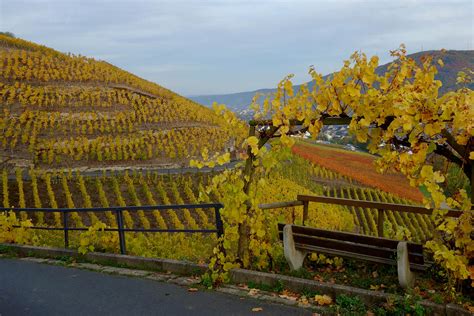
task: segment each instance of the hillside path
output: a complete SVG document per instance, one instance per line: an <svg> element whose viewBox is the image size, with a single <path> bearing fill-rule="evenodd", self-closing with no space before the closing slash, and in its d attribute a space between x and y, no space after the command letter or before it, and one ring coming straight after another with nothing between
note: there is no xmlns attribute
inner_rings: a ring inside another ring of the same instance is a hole
<svg viewBox="0 0 474 316"><path fill-rule="evenodd" d="M205 167L201 168L191 167L175 167L165 168L161 167L145 166L136 167L130 166L123 167L95 168L90 168L70 169L74 172L79 172L82 176L89 177L101 177L102 175L109 176L113 176L116 172L128 170L130 172L135 171L144 175L148 172L155 172L160 175L176 175L220 172L229 169L233 169L242 161L235 160L223 165L218 165L213 168ZM24 181L30 181L31 178L28 172L23 172L22 177ZM8 180L16 180L16 175L12 172L8 174ZM56 169L53 171L60 171L63 169Z"/></svg>
<svg viewBox="0 0 474 316"><path fill-rule="evenodd" d="M0 315L182 315L311 315L310 311L294 307L269 303L250 298L241 299L240 297L213 291L188 292L186 287L151 280L107 274L74 268L44 264L14 259L0 258ZM251 312L254 307L264 308L261 312Z"/></svg>

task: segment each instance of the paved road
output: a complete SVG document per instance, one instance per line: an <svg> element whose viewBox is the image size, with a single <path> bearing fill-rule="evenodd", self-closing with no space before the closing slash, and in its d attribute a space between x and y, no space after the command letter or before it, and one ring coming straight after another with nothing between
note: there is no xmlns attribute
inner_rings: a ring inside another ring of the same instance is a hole
<svg viewBox="0 0 474 316"><path fill-rule="evenodd" d="M188 292L186 288L171 284L143 279L112 275L66 267L43 264L13 259L0 258L0 315L133 315L255 315L312 315L309 311L293 307L266 303L250 298L240 299L239 297L211 291ZM263 307L263 312L251 312L253 307Z"/></svg>

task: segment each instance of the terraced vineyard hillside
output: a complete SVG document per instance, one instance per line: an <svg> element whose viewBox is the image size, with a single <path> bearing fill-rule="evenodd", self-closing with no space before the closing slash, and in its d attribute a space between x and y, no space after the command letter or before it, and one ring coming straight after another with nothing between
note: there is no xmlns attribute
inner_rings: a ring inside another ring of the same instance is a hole
<svg viewBox="0 0 474 316"><path fill-rule="evenodd" d="M198 203L199 190L207 184L212 174L160 175L156 172L126 171L119 171L91 177L84 176L79 172L48 171L16 168L13 179L6 169L0 170L1 175L0 188L1 206L8 207L51 208L55 209L68 208L128 206ZM137 233L127 232L127 253L148 257L157 257L192 260L201 263L209 257L216 242L216 234L158 233ZM156 211L123 211L124 227L139 229L215 229L215 209L200 208ZM115 212L72 212L68 213L69 227L76 228L95 227L102 225L109 227L117 227L117 218ZM97 239L90 239L85 231L70 231L70 246L77 249L86 240L93 243L97 251L120 252L117 232L100 232ZM63 227L63 212L16 212L16 218L23 220L28 219L32 225L51 228ZM64 247L63 231L50 230L35 230L35 239L31 241L34 245Z"/></svg>
<svg viewBox="0 0 474 316"><path fill-rule="evenodd" d="M198 155L205 146L212 152L226 150L232 143L232 137L223 127L226 123L210 110L152 82L147 81L103 61L97 61L91 58L61 53L52 49L23 40L0 35L0 103L2 107L0 115L0 154L2 163L24 167L73 168L81 166L132 165L184 164L192 157Z"/></svg>
<svg viewBox="0 0 474 316"><path fill-rule="evenodd" d="M204 173L177 175L160 175L155 172L125 171L101 176L87 177L78 172L46 172L35 170L24 171L18 168L13 179L9 179L7 170L3 168L1 176L1 194L3 207L28 207L39 208L44 207L57 209L69 208L154 205L187 204L199 203L199 194L209 182L213 175ZM209 228L215 226L215 215L213 209L185 210L161 211L152 211L124 212L125 226L129 228L159 228L184 229ZM288 179L281 175L277 175L268 179L269 183L268 188L273 191L263 197L266 202L295 199L297 194L315 194L315 189L311 190ZM86 214L72 213L72 226L79 227L89 226L99 221L111 226L116 226L116 216L109 212L91 212ZM62 214L37 212L33 214L20 213L20 217L31 219L35 225L62 226ZM346 221L341 220L342 215L337 213L338 208L332 215L329 209L325 217L326 221L332 220L332 223L315 223L319 227L329 227L338 226L342 230L352 229L354 222L348 211ZM296 212L295 219L301 221L301 210L290 208L280 211L286 221L292 221L291 214ZM220 200L220 196L203 197L200 202L214 202ZM322 216L315 213L314 217L318 220ZM316 187L317 192L322 192L322 188ZM27 172L30 180L24 180ZM278 216L270 215L276 220Z"/></svg>
<svg viewBox="0 0 474 316"><path fill-rule="evenodd" d="M17 167L14 178L10 177L6 169L1 170L0 193L2 207L65 208L158 205L163 205L221 201L223 192L216 195L199 197L200 193L214 175L202 173L164 176L150 171L120 171L87 178L79 172L46 172L42 170L24 170ZM160 256L168 258L178 258L199 261L207 260L216 241L216 234L158 233L127 233L128 253L146 256ZM156 211L123 211L125 228L198 229L215 229L215 213L214 209L188 209ZM336 206L319 206L315 204L310 207L311 224L318 227L354 231L354 219L349 210ZM296 199L296 194L315 194L322 191L320 187L309 189L279 174L267 178L269 191L262 200L266 203ZM116 227L117 223L115 214L111 212L70 212L69 217L69 227L87 227L102 223L110 227ZM268 227L276 245L279 245L277 227L278 221L301 223L302 207L297 208L286 208L267 213ZM15 215L21 219L29 219L34 226L63 227L63 215L59 212L37 212L27 213L22 211ZM37 231L36 245L63 247L63 231ZM104 232L102 241L97 243L100 251L119 252L117 233ZM71 232L71 247L79 247L81 238L85 239L81 232Z"/></svg>
<svg viewBox="0 0 474 316"><path fill-rule="evenodd" d="M404 175L398 172L388 172L384 174L378 173L374 164L375 156L366 153L358 152L354 152L330 146L321 145L306 141L300 141L291 149L294 153L315 164L325 168L343 176L351 181L356 182L360 185L379 189L385 192L394 194L399 197L422 203L423 195L419 190L410 186L409 182Z"/></svg>
<svg viewBox="0 0 474 316"><path fill-rule="evenodd" d="M1 170L0 193L2 207L65 208L159 205L222 201L223 192L216 195L199 197L213 175L202 173L179 175L163 175L150 171L118 171L90 177L77 172L65 171L47 172L40 170L16 168L12 178L7 169ZM350 178L310 162L294 154L290 161L284 162L274 174L266 176L266 184L261 197L262 203L270 203L295 200L298 194L332 196L364 200L406 204L414 202L374 188L362 187ZM153 250L147 250L150 256L162 255L171 258L185 258L199 261L207 258L215 242L215 235L190 236L184 233L172 234L150 234L136 233L128 240L134 242L137 248L130 253L142 254L148 246L153 245ZM377 236L377 210L311 203L309 209L308 226L354 232ZM215 228L215 215L213 209L182 209L177 210L124 212L124 223L127 228L194 229ZM424 241L431 237L433 225L430 216L400 213L388 211L384 223L384 236L394 238L406 238L417 241ZM277 229L277 222L302 224L303 208L300 206L277 209L265 213L266 223L275 245L279 245ZM110 227L116 227L116 215L111 212L96 212L80 213L70 212L69 217L71 227L88 227L100 222ZM63 222L62 213L44 213L40 212L28 213L20 212L16 215L23 219L30 219L35 226L61 227ZM47 233L41 231L37 245L62 246L62 231ZM107 246L102 250L118 252L117 234L108 233ZM80 232L73 233L72 245L79 243ZM327 185L314 181L315 178L324 179L328 183L340 183L337 185ZM174 253L172 244L177 242L184 243Z"/></svg>
<svg viewBox="0 0 474 316"><path fill-rule="evenodd" d="M283 173L285 177L304 187L308 188L315 194L357 200L373 201L377 202L401 204L417 205L417 202L400 196L393 193L384 191L376 187L370 187L361 183L344 173L340 173L315 163L294 153L291 164L284 164ZM400 239L408 239L420 242L430 239L434 229L434 225L430 216L410 213L392 211L388 211L384 220L384 233L385 237ZM340 208L351 214L353 223L354 231L361 234L377 236L377 229L378 215L377 210L357 207L347 207L345 206ZM317 221L310 226L318 226ZM330 207L330 205L324 205L324 207ZM306 194L300 192L297 194Z"/></svg>
<svg viewBox="0 0 474 316"><path fill-rule="evenodd" d="M4 205L27 207L71 208L94 207L127 206L197 203L199 191L209 180L210 175L206 174L166 176L159 175L155 172L118 172L112 176L85 177L79 173L28 171L31 180L27 181L22 180L25 174L21 169L16 169L16 176L14 181L7 181L7 171L3 169L2 180L2 193ZM214 224L214 210L198 210L179 210L171 212L148 211L130 212L124 212L125 225L129 228L188 228L207 227ZM91 212L87 214L71 213L72 225L76 227L89 226L99 221L111 226L116 226L116 216L110 212ZM36 225L61 226L62 222L61 213L44 213L38 212L28 216ZM23 218L27 214L20 214Z"/></svg>

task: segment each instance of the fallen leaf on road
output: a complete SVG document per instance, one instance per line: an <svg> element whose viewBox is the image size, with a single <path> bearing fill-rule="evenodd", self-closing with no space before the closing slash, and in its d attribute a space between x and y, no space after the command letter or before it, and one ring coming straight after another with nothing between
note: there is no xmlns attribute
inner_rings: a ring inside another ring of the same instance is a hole
<svg viewBox="0 0 474 316"><path fill-rule="evenodd" d="M322 306L327 305L333 304L332 303L332 298L330 296L326 295L316 295L314 299L317 304Z"/></svg>
<svg viewBox="0 0 474 316"><path fill-rule="evenodd" d="M252 308L252 312L258 312L263 311L263 308L259 307L254 307L256 308Z"/></svg>
<svg viewBox="0 0 474 316"><path fill-rule="evenodd" d="M196 292L199 290L196 288L188 288L188 292Z"/></svg>
<svg viewBox="0 0 474 316"><path fill-rule="evenodd" d="M292 301L296 301L299 297L300 295L297 294L285 289L285 290L281 291L283 292L279 295L280 298L287 299Z"/></svg>
<svg viewBox="0 0 474 316"><path fill-rule="evenodd" d="M248 295L253 296L257 295L259 291L258 289L250 289L248 293Z"/></svg>
<svg viewBox="0 0 474 316"><path fill-rule="evenodd" d="M283 294L279 295L280 298L287 299L292 301L296 301L297 299L297 297L287 295Z"/></svg>
<svg viewBox="0 0 474 316"><path fill-rule="evenodd" d="M319 275L315 275L313 279L316 281L320 282L324 282L324 278L323 277Z"/></svg>
<svg viewBox="0 0 474 316"><path fill-rule="evenodd" d="M383 284L379 284L381 285L370 285L370 290L378 290L386 288L387 287Z"/></svg>
<svg viewBox="0 0 474 316"><path fill-rule="evenodd" d="M299 302L303 305L309 305L309 301L308 300L305 296L302 296L299 300Z"/></svg>

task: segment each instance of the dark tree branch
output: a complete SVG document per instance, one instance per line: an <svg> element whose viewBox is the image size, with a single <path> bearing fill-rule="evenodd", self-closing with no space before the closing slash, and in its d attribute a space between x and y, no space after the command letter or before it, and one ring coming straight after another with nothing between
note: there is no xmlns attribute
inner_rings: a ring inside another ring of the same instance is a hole
<svg viewBox="0 0 474 316"><path fill-rule="evenodd" d="M323 114L320 119L311 119L311 123L318 121L322 121L323 125L349 125L352 119L353 118L344 113L337 117L331 116L327 114ZM248 122L250 126L273 126L273 120L252 120ZM294 119L289 120L290 126L294 126L303 125L305 121Z"/></svg>
<svg viewBox="0 0 474 316"><path fill-rule="evenodd" d="M464 160L458 156L455 152L451 151L449 147L438 144L436 144L435 153L446 158L447 160L452 162L458 165L463 171L470 180L470 176L471 178L472 165ZM395 146L402 146L408 148L412 147L407 138L401 139L396 138L392 138L391 141Z"/></svg>
<svg viewBox="0 0 474 316"><path fill-rule="evenodd" d="M264 146L269 139L273 138L276 132L277 132L280 127L281 126L275 127L276 126L271 126L268 131L261 132L259 136L260 140L259 138L258 148L260 148Z"/></svg>
<svg viewBox="0 0 474 316"><path fill-rule="evenodd" d="M448 145L452 147L457 153L458 155L464 159L467 157L465 148L464 148L458 144L453 136L445 129L443 129L441 133L441 135L445 138L446 138Z"/></svg>
<svg viewBox="0 0 474 316"><path fill-rule="evenodd" d="M471 163L469 163L460 158L449 149L445 146L439 145L437 145L435 150L434 151L435 153L444 157L450 161L456 164L462 169L466 176L470 179L472 170L472 166Z"/></svg>

